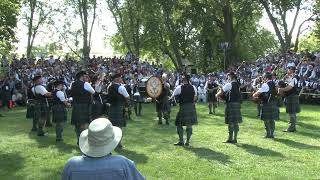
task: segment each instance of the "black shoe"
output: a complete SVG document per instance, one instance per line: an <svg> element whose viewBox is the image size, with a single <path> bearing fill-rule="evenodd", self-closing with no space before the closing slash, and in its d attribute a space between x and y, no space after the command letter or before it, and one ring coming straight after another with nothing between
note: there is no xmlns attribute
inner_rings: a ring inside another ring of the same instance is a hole
<svg viewBox="0 0 320 180"><path fill-rule="evenodd" d="M1 117L6 117L1 114L0 115L0 116Z"/></svg>
<svg viewBox="0 0 320 180"><path fill-rule="evenodd" d="M174 144L176 146L184 146L184 143L183 142L179 142Z"/></svg>
<svg viewBox="0 0 320 180"><path fill-rule="evenodd" d="M237 140L235 140L234 139L233 144L237 144Z"/></svg>
<svg viewBox="0 0 320 180"><path fill-rule="evenodd" d="M163 124L162 121L158 121L158 124L161 125Z"/></svg>
<svg viewBox="0 0 320 180"><path fill-rule="evenodd" d="M265 138L271 138L271 136L270 135L266 135L266 136L263 137Z"/></svg>
<svg viewBox="0 0 320 180"><path fill-rule="evenodd" d="M295 129L287 129L283 130L283 132L295 132L297 130Z"/></svg>
<svg viewBox="0 0 320 180"><path fill-rule="evenodd" d="M185 146L189 146L190 145L188 141L185 143Z"/></svg>
<svg viewBox="0 0 320 180"><path fill-rule="evenodd" d="M209 112L209 114L214 114L211 112Z"/></svg>
<svg viewBox="0 0 320 180"><path fill-rule="evenodd" d="M234 141L229 139L228 140L223 143L234 143Z"/></svg>

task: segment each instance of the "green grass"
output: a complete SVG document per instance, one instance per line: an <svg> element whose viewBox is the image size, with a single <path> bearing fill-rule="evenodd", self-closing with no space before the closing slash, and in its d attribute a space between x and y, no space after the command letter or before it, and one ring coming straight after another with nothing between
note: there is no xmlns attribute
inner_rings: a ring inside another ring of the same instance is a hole
<svg viewBox="0 0 320 180"><path fill-rule="evenodd" d="M168 128L157 125L155 109L153 104L144 105L142 118L133 117L124 130L124 137L123 142L125 149L116 153L121 154L135 161L137 167L147 179L161 179L165 180L172 179L266 179L320 179L320 137L319 106L303 105L303 111L298 116L298 133L285 134L281 130L287 128L287 116L281 108L281 120L276 123L276 139L263 139L264 131L263 122L256 118L256 112L254 104L246 102L242 106L244 121L240 126L239 143L235 145L222 143L227 138L227 128L224 123L223 104L219 107L216 116L208 115L206 104L199 104L197 108L199 125L194 126L194 133L191 140L191 147L176 147L171 145L177 141L176 131L173 125ZM38 137L30 132L31 126L31 120L25 120L25 109L19 108L3 114L6 118L0 118L0 180L8 179L13 180L22 179L43 180L60 179L60 174L66 161L72 156L81 154L76 145L76 137L72 126L68 123L64 131L64 143L56 145L54 129L49 129L49 137ZM177 108L175 107L171 115L173 120L176 114Z"/></svg>

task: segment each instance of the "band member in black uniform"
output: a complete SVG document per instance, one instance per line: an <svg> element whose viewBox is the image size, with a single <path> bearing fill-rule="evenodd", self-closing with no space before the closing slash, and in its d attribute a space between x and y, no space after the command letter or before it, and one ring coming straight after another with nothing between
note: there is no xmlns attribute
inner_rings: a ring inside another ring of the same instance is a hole
<svg viewBox="0 0 320 180"><path fill-rule="evenodd" d="M141 96L139 81L135 78L133 81L133 88L132 86L133 92L133 98L134 108L136 116L141 116L142 107L143 99L142 94Z"/></svg>
<svg viewBox="0 0 320 180"><path fill-rule="evenodd" d="M171 112L170 105L169 97L170 91L170 86L168 82L167 81L167 74L163 74L162 76L162 80L163 84L162 83L163 89L159 97L156 98L156 109L158 117L158 124L162 125L162 116L166 121L166 125L169 126L170 122L170 110Z"/></svg>
<svg viewBox="0 0 320 180"><path fill-rule="evenodd" d="M108 97L108 101L110 104L108 117L113 126L118 126L116 127L122 128L126 126L126 122L123 114L125 103L130 100L130 97L126 89L123 85L123 81L121 76L122 75L117 73L112 75L112 83L108 86L107 91ZM118 145L118 149L123 147L121 143L121 141Z"/></svg>
<svg viewBox="0 0 320 180"><path fill-rule="evenodd" d="M88 81L87 73L85 71L81 71L76 74L76 78L75 82L72 83L71 90L71 95L73 99L72 106L72 111L71 124L75 126L75 130L77 137L77 145L79 141L79 137L82 131L86 129L88 124L91 120L91 114L92 96L95 92L95 91L92 87L87 81Z"/></svg>
<svg viewBox="0 0 320 180"><path fill-rule="evenodd" d="M49 97L53 95L49 92L48 92L44 86L42 86L43 83L42 76L38 75L33 78L34 84L35 85L32 89L33 92L35 97L35 107L34 118L38 125L37 130L37 135L40 136L45 136L45 133L43 129L46 123L47 118L48 120L49 110L49 105L47 97Z"/></svg>
<svg viewBox="0 0 320 180"><path fill-rule="evenodd" d="M264 78L266 82L262 84L261 88L253 94L254 99L255 98L260 98L262 106L260 118L264 121L265 128L266 130L266 134L265 138L274 138L275 124L275 120L279 120L279 109L277 105L277 101L276 97L277 93L276 86L275 82L272 79L272 75L269 71L264 74Z"/></svg>
<svg viewBox="0 0 320 180"><path fill-rule="evenodd" d="M177 128L177 133L179 137L179 141L173 145L182 146L184 145L189 146L190 140L192 133L192 125L198 124L197 123L197 116L196 111L195 104L197 100L197 91L196 87L192 86L190 83L190 76L188 75L184 75L182 79L183 79L183 84L176 87L170 99L174 98L175 96L179 96L179 111L176 118L175 124ZM183 126L186 126L186 130L187 138L186 142L184 144L183 133Z"/></svg>
<svg viewBox="0 0 320 180"><path fill-rule="evenodd" d="M104 105L102 97L102 93L104 84L104 80L105 78L104 74L101 74L94 77L92 83L92 87L94 88L95 92L93 96L92 111L92 119L95 119L100 117L103 116L104 110Z"/></svg>
<svg viewBox="0 0 320 180"><path fill-rule="evenodd" d="M55 88L53 91L53 97L52 116L52 120L54 124L55 122L56 138L56 142L63 141L62 137L63 127L67 120L67 111L66 107L71 107L71 104L69 103L67 98L64 92L63 93L64 87L64 82L59 80L58 80L54 82L54 86Z"/></svg>
<svg viewBox="0 0 320 180"><path fill-rule="evenodd" d="M290 114L289 115L289 127L283 132L295 132L296 130L296 121L297 121L296 117L296 113L300 113L301 109L300 108L299 95L298 88L299 76L295 75L295 73L296 67L292 66L290 67L289 68L287 74L289 76L288 79L288 84L286 87L278 89L278 93L285 96L284 101L285 99L286 113Z"/></svg>
<svg viewBox="0 0 320 180"><path fill-rule="evenodd" d="M209 114L215 114L215 109L217 106L217 98L215 96L217 93L219 85L216 83L214 74L210 74L209 77L209 78L205 85L205 89L207 90L207 98L208 102Z"/></svg>
<svg viewBox="0 0 320 180"><path fill-rule="evenodd" d="M237 143L237 137L239 130L239 125L242 121L241 110L240 112L241 106L241 100L240 85L234 72L230 72L228 75L228 79L229 83L225 84L221 90L220 90L216 96L221 98L221 99L225 100L226 104L225 109L225 123L229 125L228 126L229 135L227 140L226 143Z"/></svg>

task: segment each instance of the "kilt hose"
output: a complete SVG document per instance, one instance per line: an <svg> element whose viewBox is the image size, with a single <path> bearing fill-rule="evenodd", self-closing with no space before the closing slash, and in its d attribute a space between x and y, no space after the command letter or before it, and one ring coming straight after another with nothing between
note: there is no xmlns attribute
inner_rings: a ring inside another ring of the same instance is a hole
<svg viewBox="0 0 320 180"><path fill-rule="evenodd" d="M119 127L121 128L126 126L126 121L124 117L124 105L122 104L113 104L109 107L108 118L112 124L114 126Z"/></svg>
<svg viewBox="0 0 320 180"><path fill-rule="evenodd" d="M67 112L66 108L64 104L57 104L52 106L52 121L55 123L62 123L67 121Z"/></svg>
<svg viewBox="0 0 320 180"><path fill-rule="evenodd" d="M241 123L242 121L241 109L241 105L240 102L228 102L230 103L226 103L225 110L225 122L226 124L233 123Z"/></svg>
<svg viewBox="0 0 320 180"><path fill-rule="evenodd" d="M71 106L73 106L72 111L71 124L74 125L79 125L89 123L91 122L91 104L79 104L75 103Z"/></svg>
<svg viewBox="0 0 320 180"><path fill-rule="evenodd" d="M261 120L279 120L279 107L277 106L277 102L275 101L270 102L265 104L264 102L262 105L261 113L260 116Z"/></svg>
<svg viewBox="0 0 320 180"><path fill-rule="evenodd" d="M286 113L291 114L300 113L301 109L300 107L299 96L297 95L292 95L294 96L289 96L285 97Z"/></svg>
<svg viewBox="0 0 320 180"><path fill-rule="evenodd" d="M175 125L179 127L183 126L187 126L189 127L198 123L197 118L196 110L195 105L194 103L188 103L184 104L180 104L179 108L179 112L177 114L175 122Z"/></svg>
<svg viewBox="0 0 320 180"><path fill-rule="evenodd" d="M38 135L42 135L44 134L43 127L44 127L49 114L49 108L47 104L42 102L36 102L35 105L34 114L34 118L35 120L38 124Z"/></svg>

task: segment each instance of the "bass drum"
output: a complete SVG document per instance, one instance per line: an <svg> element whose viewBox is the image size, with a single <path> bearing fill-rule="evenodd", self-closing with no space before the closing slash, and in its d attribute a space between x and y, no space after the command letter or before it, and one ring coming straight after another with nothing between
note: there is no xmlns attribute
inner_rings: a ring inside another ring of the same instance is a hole
<svg viewBox="0 0 320 180"><path fill-rule="evenodd" d="M146 83L146 92L150 97L154 99L160 96L163 90L162 80L159 77L153 76L151 77L150 77Z"/></svg>

